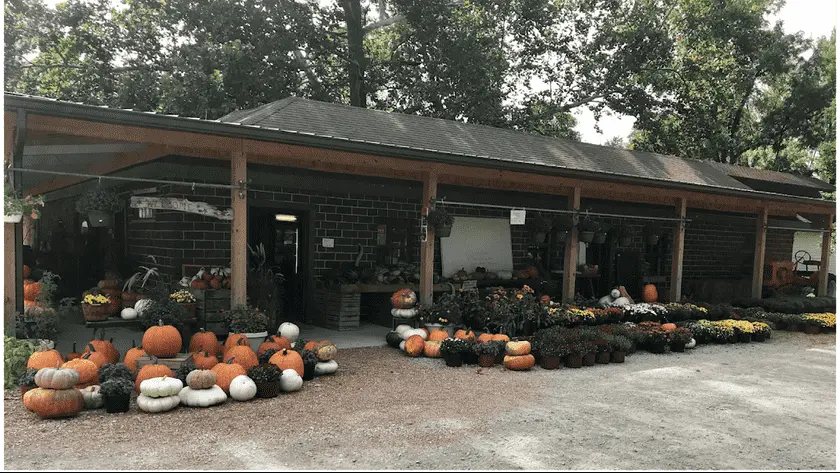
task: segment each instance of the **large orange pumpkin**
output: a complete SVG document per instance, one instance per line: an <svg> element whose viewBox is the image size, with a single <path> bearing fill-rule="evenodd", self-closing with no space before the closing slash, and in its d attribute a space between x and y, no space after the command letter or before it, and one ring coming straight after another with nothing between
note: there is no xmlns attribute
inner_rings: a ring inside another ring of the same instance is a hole
<svg viewBox="0 0 840 473"><path fill-rule="evenodd" d="M496 334L491 337L491 341L502 341L506 343L510 341L510 339L507 335L503 334Z"/></svg>
<svg viewBox="0 0 840 473"><path fill-rule="evenodd" d="M423 352L424 356L431 358L441 358L440 347L440 341L428 341L424 343L424 348Z"/></svg>
<svg viewBox="0 0 840 473"><path fill-rule="evenodd" d="M108 359L102 352L95 351L89 343L88 345L88 350L82 354L82 359L86 359L93 362L99 369L104 365L109 363Z"/></svg>
<svg viewBox="0 0 840 473"><path fill-rule="evenodd" d="M135 375L137 374L137 366L136 362L139 357L147 355L145 351L141 348L135 346L134 340L132 340L132 348L125 353L123 362L131 372Z"/></svg>
<svg viewBox="0 0 840 473"><path fill-rule="evenodd" d="M83 358L77 358L64 363L61 367L66 368L74 369L78 372L80 376L78 388L83 388L92 385L98 384L98 368L94 362Z"/></svg>
<svg viewBox="0 0 840 473"><path fill-rule="evenodd" d="M242 375L247 375L247 370L239 364L233 362L233 358L231 357L224 362L216 365L210 370L215 373L217 379L216 384L221 388L229 395L230 384L235 377Z"/></svg>
<svg viewBox="0 0 840 473"><path fill-rule="evenodd" d="M518 356L530 354L531 348L531 344L527 341L514 341L506 343L506 355Z"/></svg>
<svg viewBox="0 0 840 473"><path fill-rule="evenodd" d="M239 344L231 348L225 355L226 359L232 359L232 362L240 365L247 370L258 365L259 363L257 355L254 352L247 340L240 340Z"/></svg>
<svg viewBox="0 0 840 473"><path fill-rule="evenodd" d="M197 352L193 354L192 360L197 369L205 370L209 370L213 368L218 362L216 355L211 355L206 352Z"/></svg>
<svg viewBox="0 0 840 473"><path fill-rule="evenodd" d="M276 351L280 351L284 348L292 348L289 346L285 346L282 344L274 341L272 337L267 337L265 341L259 346L257 351L257 355L260 356L268 350L272 349ZM277 338L282 338L281 336Z"/></svg>
<svg viewBox="0 0 840 473"><path fill-rule="evenodd" d="M280 345L280 349L284 348L289 349L293 348L292 347L291 342L285 337L277 335L273 335L270 337L270 341L272 342Z"/></svg>
<svg viewBox="0 0 840 473"><path fill-rule="evenodd" d="M223 354L226 354L230 349L238 344L240 340L245 340L245 342L249 342L247 338L244 334L239 333L235 333L229 335L226 340L223 347Z"/></svg>
<svg viewBox="0 0 840 473"><path fill-rule="evenodd" d="M174 377L174 374L168 366L156 363L143 366L137 374L135 381L135 386L136 392L140 393L140 384L144 381L148 379L165 376L170 377Z"/></svg>
<svg viewBox="0 0 840 473"><path fill-rule="evenodd" d="M407 288L399 289L400 290L395 291L391 297L392 307L396 309L406 309L414 307L417 301L416 293L412 290Z"/></svg>
<svg viewBox="0 0 840 473"><path fill-rule="evenodd" d="M658 297L658 293L655 285L651 284L648 284L643 287L643 299L645 302L652 303L657 301Z"/></svg>
<svg viewBox="0 0 840 473"><path fill-rule="evenodd" d="M40 293L40 282L35 281L26 279L28 280L24 280L24 300L35 301Z"/></svg>
<svg viewBox="0 0 840 473"><path fill-rule="evenodd" d="M461 329L455 332L455 338L457 339L461 339L470 341L475 340L475 335L473 331L469 330L470 331Z"/></svg>
<svg viewBox="0 0 840 473"><path fill-rule="evenodd" d="M63 361L60 353L56 350L47 350L43 351L39 351L32 353L27 361L27 369L55 368L60 366Z"/></svg>
<svg viewBox="0 0 840 473"><path fill-rule="evenodd" d="M65 358L65 361L69 361L73 359L79 358L81 357L81 353L77 352L76 344L74 341L72 348L72 352L68 353Z"/></svg>
<svg viewBox="0 0 840 473"><path fill-rule="evenodd" d="M80 412L84 406L84 400L81 391L75 388L57 390L41 388L38 388L27 391L23 398L24 407L36 413L41 419L56 418L74 416Z"/></svg>
<svg viewBox="0 0 840 473"><path fill-rule="evenodd" d="M91 340L88 344L83 354L89 352L92 345L95 351L101 353L106 357L108 363L117 363L120 358L120 354L111 341L105 341L101 339L99 340Z"/></svg>
<svg viewBox="0 0 840 473"><path fill-rule="evenodd" d="M405 351L409 356L414 357L418 357L424 353L424 348L425 342L422 336L418 335L411 335L405 342Z"/></svg>
<svg viewBox="0 0 840 473"><path fill-rule="evenodd" d="M148 355L160 358L170 358L176 356L180 351L182 344L182 340L181 335L177 328L171 325L163 325L163 321L159 321L159 325L148 328L144 334L142 340L142 347Z"/></svg>
<svg viewBox="0 0 840 473"><path fill-rule="evenodd" d="M294 369L302 377L304 373L304 364L302 358L298 352L293 350L284 349L275 353L269 360L270 363L278 367L281 371L287 369Z"/></svg>
<svg viewBox="0 0 840 473"><path fill-rule="evenodd" d="M207 332L202 328L200 332L193 334L190 340L189 347L189 351L193 353L204 351L211 355L217 355L219 350L219 343L216 335L212 332Z"/></svg>
<svg viewBox="0 0 840 473"><path fill-rule="evenodd" d="M492 341L492 334L488 333L483 333L478 336L477 341L482 343L486 343L490 341Z"/></svg>
<svg viewBox="0 0 840 473"><path fill-rule="evenodd" d="M510 356L505 356L503 362L506 369L510 370L519 371L529 370L534 367L535 361L533 355L527 354L528 355Z"/></svg>
<svg viewBox="0 0 840 473"><path fill-rule="evenodd" d="M431 341L442 341L450 337L447 331L437 329L433 330L429 333L428 340Z"/></svg>

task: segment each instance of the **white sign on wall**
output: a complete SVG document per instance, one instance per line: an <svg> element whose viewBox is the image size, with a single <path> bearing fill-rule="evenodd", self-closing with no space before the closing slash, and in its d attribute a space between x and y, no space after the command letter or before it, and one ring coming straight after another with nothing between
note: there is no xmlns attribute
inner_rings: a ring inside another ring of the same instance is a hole
<svg viewBox="0 0 840 473"><path fill-rule="evenodd" d="M140 209L174 210L213 217L223 220L233 220L232 209L227 209L221 210L209 204L202 202L193 202L186 199L159 197L143 197L133 196L130 200L130 207Z"/></svg>
<svg viewBox="0 0 840 473"><path fill-rule="evenodd" d="M510 215L510 225L524 225L526 217L526 210L511 210Z"/></svg>

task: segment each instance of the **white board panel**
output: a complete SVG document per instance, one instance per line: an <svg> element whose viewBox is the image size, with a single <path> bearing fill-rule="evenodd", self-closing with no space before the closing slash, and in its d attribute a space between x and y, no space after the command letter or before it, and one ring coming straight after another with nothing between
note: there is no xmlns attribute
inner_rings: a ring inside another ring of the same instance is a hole
<svg viewBox="0 0 840 473"><path fill-rule="evenodd" d="M479 218L459 216L455 218L450 237L440 238L443 276L450 277L462 268L471 273L477 266L481 266L492 272L507 270L513 270L513 264L510 225L509 219Z"/></svg>

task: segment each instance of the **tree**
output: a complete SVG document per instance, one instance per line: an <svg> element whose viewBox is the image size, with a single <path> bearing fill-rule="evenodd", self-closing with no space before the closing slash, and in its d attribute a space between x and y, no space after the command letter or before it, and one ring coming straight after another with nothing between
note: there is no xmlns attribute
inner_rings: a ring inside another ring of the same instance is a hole
<svg viewBox="0 0 840 473"><path fill-rule="evenodd" d="M607 146L622 149L628 149L628 144L625 138L617 135L607 140L604 144L604 146Z"/></svg>

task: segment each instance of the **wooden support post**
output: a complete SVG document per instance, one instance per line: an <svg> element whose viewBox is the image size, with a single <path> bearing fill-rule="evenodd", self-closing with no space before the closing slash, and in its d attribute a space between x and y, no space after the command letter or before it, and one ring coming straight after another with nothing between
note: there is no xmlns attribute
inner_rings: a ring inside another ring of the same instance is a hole
<svg viewBox="0 0 840 473"><path fill-rule="evenodd" d="M761 298L762 294L764 267L766 240L766 231L768 216L768 208L765 206L760 209L756 223L756 229L752 286L752 298Z"/></svg>
<svg viewBox="0 0 840 473"><path fill-rule="evenodd" d="M670 292L670 301L675 302L680 302L682 293L682 283L683 261L684 250L685 222L681 221L676 224L674 230ZM685 219L686 213L687 202L685 198L679 198L676 207L676 217Z"/></svg>
<svg viewBox="0 0 840 473"><path fill-rule="evenodd" d="M433 227L427 227L426 241L421 243L420 254L420 291L419 298L422 305L433 303L433 281L435 246L435 233ZM423 190L422 215L427 215L432 206L434 199L436 199L438 174L435 170L425 175L423 179Z"/></svg>
<svg viewBox="0 0 840 473"><path fill-rule="evenodd" d="M16 309L16 282L17 278L15 270L15 224L5 223L4 228L4 332L5 336L15 336L15 326L14 313ZM4 122L4 161L7 166L12 164L14 157L14 137L15 119L13 114L6 114Z"/></svg>
<svg viewBox="0 0 840 473"><path fill-rule="evenodd" d="M241 149L231 153L231 184L240 188L231 189L231 205L233 216L231 231L231 307L247 304L247 274L248 270L247 227L247 156Z"/></svg>
<svg viewBox="0 0 840 473"><path fill-rule="evenodd" d="M572 231L568 233L565 244L564 255L564 266L562 296L563 302L568 303L573 302L575 294L575 289L577 266L579 242L577 226ZM567 209L572 210L579 209L580 205L581 187L574 187L568 196Z"/></svg>
<svg viewBox="0 0 840 473"><path fill-rule="evenodd" d="M828 215L824 227L826 231L822 235L821 257L820 261L819 278L819 286L817 289L817 296L828 296L828 279L830 265L832 236L833 219L833 215Z"/></svg>

